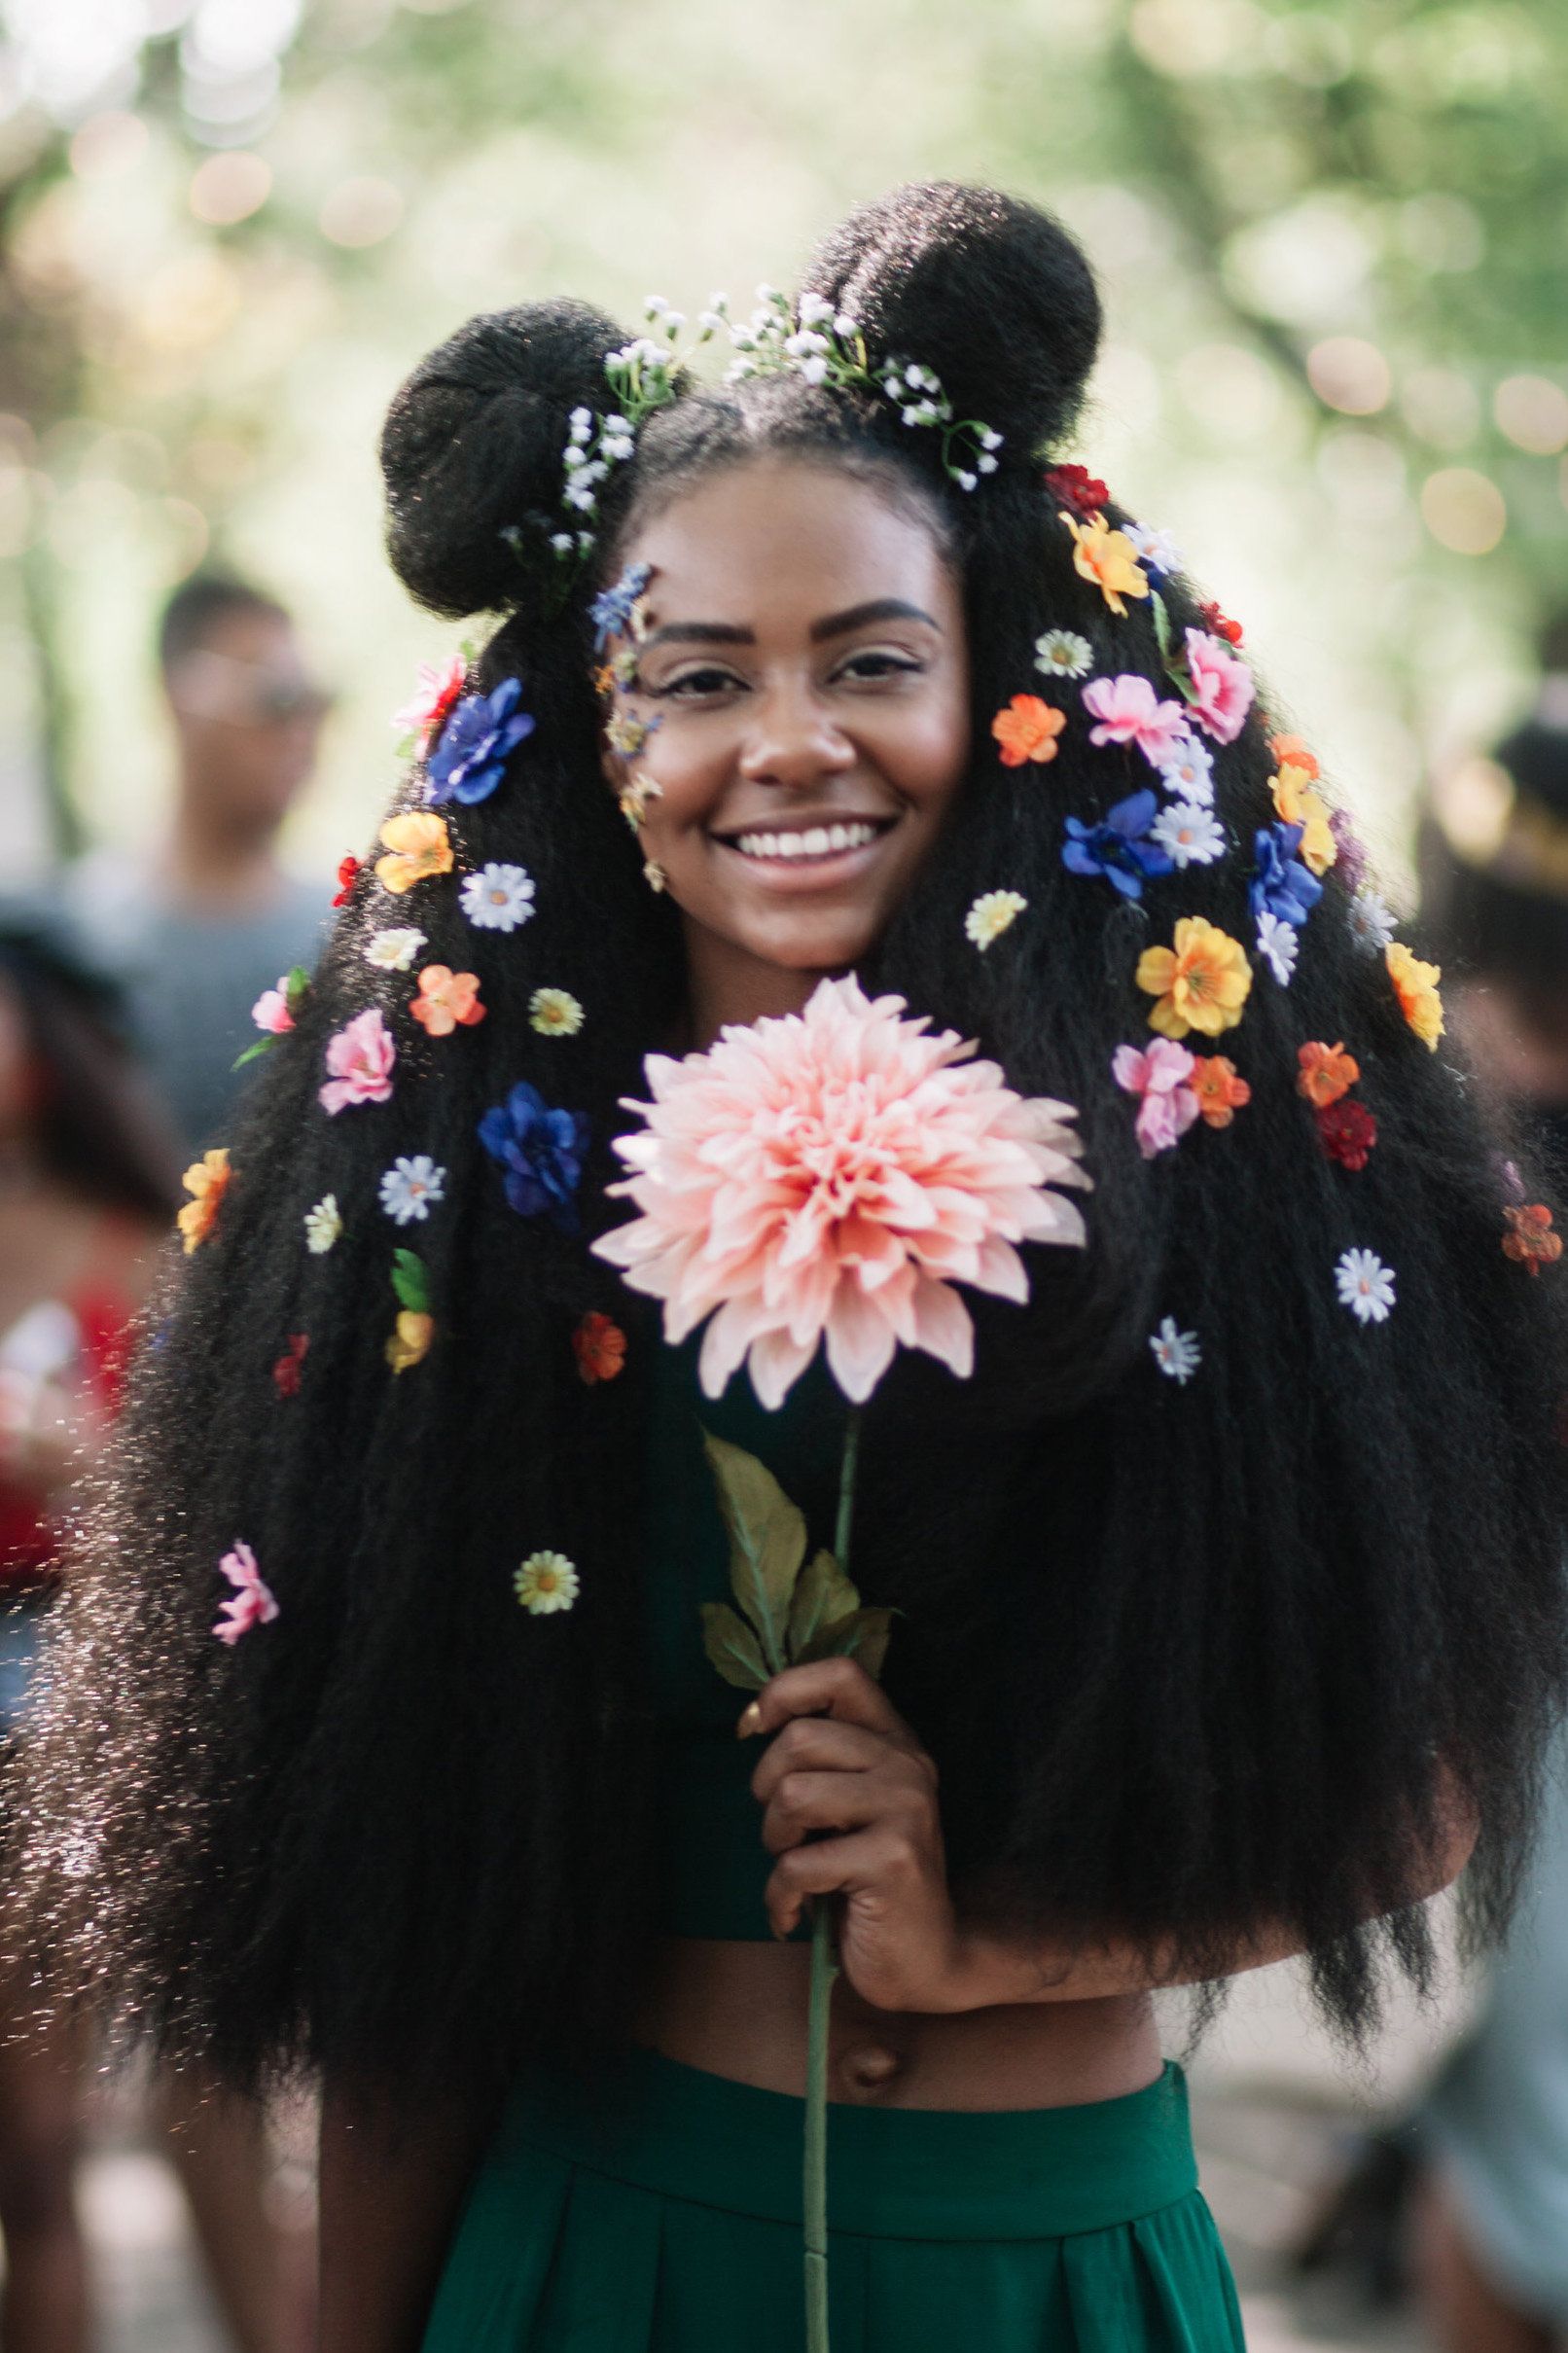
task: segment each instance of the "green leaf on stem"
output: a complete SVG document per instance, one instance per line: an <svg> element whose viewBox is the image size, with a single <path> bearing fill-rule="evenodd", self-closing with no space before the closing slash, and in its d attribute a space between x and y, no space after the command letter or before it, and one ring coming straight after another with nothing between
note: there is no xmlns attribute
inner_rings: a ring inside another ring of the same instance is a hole
<svg viewBox="0 0 1568 2353"><path fill-rule="evenodd" d="M701 1604L705 1656L725 1681L744 1691L760 1692L770 1678L755 1632L725 1603Z"/></svg>
<svg viewBox="0 0 1568 2353"><path fill-rule="evenodd" d="M740 1448L703 1433L704 1446L717 1482L720 1507L730 1543L731 1587L740 1609L757 1632L769 1673L780 1672L788 1660L787 1632L796 1584L807 1543L803 1514L788 1498L763 1463Z"/></svg>
<svg viewBox="0 0 1568 2353"><path fill-rule="evenodd" d="M826 1626L795 1659L795 1664L839 1657L856 1658L873 1680L879 1680L896 1612L888 1608L858 1608Z"/></svg>
<svg viewBox="0 0 1568 2353"><path fill-rule="evenodd" d="M232 1071L237 1071L270 1052L275 1044L274 1036L269 1034L251 1045L239 1054L232 1065Z"/></svg>
<svg viewBox="0 0 1568 2353"><path fill-rule="evenodd" d="M825 1549L818 1551L798 1577L789 1618L787 1643L790 1658L797 1662L813 1654L809 1647L826 1629L859 1610L860 1594L833 1554Z"/></svg>

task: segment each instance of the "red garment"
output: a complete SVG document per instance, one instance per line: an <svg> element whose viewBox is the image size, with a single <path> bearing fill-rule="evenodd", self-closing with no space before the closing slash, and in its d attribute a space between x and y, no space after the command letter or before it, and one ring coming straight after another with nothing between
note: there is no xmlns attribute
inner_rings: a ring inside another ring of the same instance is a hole
<svg viewBox="0 0 1568 2353"><path fill-rule="evenodd" d="M95 1404L112 1417L122 1401L134 1304L122 1294L90 1279L61 1301L75 1319L82 1339L77 1374ZM0 1475L0 1592L11 1592L42 1582L53 1562L57 1533L49 1519L46 1497Z"/></svg>

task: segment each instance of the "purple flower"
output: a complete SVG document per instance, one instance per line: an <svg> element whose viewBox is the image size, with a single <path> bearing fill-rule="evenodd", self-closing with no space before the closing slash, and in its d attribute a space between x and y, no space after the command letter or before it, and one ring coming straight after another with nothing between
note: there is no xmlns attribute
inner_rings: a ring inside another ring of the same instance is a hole
<svg viewBox="0 0 1568 2353"><path fill-rule="evenodd" d="M459 699L427 761L427 802L438 805L454 800L472 805L488 798L502 780L507 757L535 731L534 717L516 708L522 691L519 679L510 677L485 695L476 694Z"/></svg>
<svg viewBox="0 0 1568 2353"><path fill-rule="evenodd" d="M581 1229L575 1200L589 1137L589 1122L587 1114L550 1108L534 1086L523 1081L513 1087L504 1104L488 1111L478 1125L479 1141L505 1171L504 1188L508 1203L521 1216L545 1214L561 1232L574 1236Z"/></svg>
<svg viewBox="0 0 1568 2353"><path fill-rule="evenodd" d="M629 567L618 582L598 594L589 605L589 618L595 625L595 652L603 652L611 635L627 633L631 625L633 608L652 578L652 566L645 563Z"/></svg>
<svg viewBox="0 0 1568 2353"><path fill-rule="evenodd" d="M1105 877L1122 896L1136 901L1141 899L1144 881L1172 873L1173 861L1163 849L1144 838L1157 814L1158 802L1155 791L1146 789L1112 806L1103 822L1090 826L1070 815L1064 820L1069 838L1062 849L1063 864L1075 874Z"/></svg>
<svg viewBox="0 0 1568 2353"><path fill-rule="evenodd" d="M1367 861L1366 850L1346 811L1336 807L1330 812L1329 824L1336 848L1339 871L1347 888L1353 892L1359 889L1365 877Z"/></svg>
<svg viewBox="0 0 1568 2353"><path fill-rule="evenodd" d="M1255 834L1256 868L1248 895L1255 921L1266 912L1299 929L1322 896L1322 884L1296 856L1304 829L1300 825L1275 824Z"/></svg>

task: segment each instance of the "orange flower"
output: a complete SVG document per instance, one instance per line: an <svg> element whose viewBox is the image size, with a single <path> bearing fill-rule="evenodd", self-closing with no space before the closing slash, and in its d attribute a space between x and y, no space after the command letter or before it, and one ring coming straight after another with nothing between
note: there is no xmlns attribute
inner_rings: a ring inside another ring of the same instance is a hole
<svg viewBox="0 0 1568 2353"><path fill-rule="evenodd" d="M1403 1014L1411 1028L1434 1052L1444 1028L1443 1011L1437 984L1441 979L1441 968L1417 958L1405 943L1394 941L1385 949L1385 960Z"/></svg>
<svg viewBox="0 0 1568 2353"><path fill-rule="evenodd" d="M435 1327L434 1318L428 1313L405 1309L398 1314L394 1334L385 1343L384 1356L395 1374L418 1365L427 1354L432 1343Z"/></svg>
<svg viewBox="0 0 1568 2353"><path fill-rule="evenodd" d="M1036 695L1021 694L1013 695L1009 705L994 716L990 731L1000 747L1000 760L1011 768L1028 762L1044 764L1055 758L1058 747L1056 740L1066 724L1066 714Z"/></svg>
<svg viewBox="0 0 1568 2353"><path fill-rule="evenodd" d="M1293 762L1285 762L1269 783L1277 812L1284 823L1303 828L1299 856L1320 877L1336 862L1338 852L1326 804L1310 783L1308 770Z"/></svg>
<svg viewBox="0 0 1568 2353"><path fill-rule="evenodd" d="M1337 1041L1332 1048L1319 1041L1301 1045L1298 1051L1300 1069L1298 1085L1300 1093L1316 1108L1325 1108L1339 1100L1360 1078L1359 1064Z"/></svg>
<svg viewBox="0 0 1568 2353"><path fill-rule="evenodd" d="M485 1017L486 1008L478 1002L481 981L474 973L456 973L443 964L433 964L420 970L420 992L410 1001L410 1010L432 1037L448 1036L457 1025L474 1025Z"/></svg>
<svg viewBox="0 0 1568 2353"><path fill-rule="evenodd" d="M1159 999L1149 1015L1149 1025L1163 1035L1179 1040L1193 1029L1213 1037L1237 1024L1252 984L1252 970L1241 945L1202 917L1179 919L1174 930L1174 948L1151 947L1142 953L1136 971L1137 986Z"/></svg>
<svg viewBox="0 0 1568 2353"><path fill-rule="evenodd" d="M450 872L455 861L446 821L431 811L410 810L390 818L381 828L379 838L389 853L376 861L375 873L386 890L401 895L428 876Z"/></svg>
<svg viewBox="0 0 1568 2353"><path fill-rule="evenodd" d="M201 1160L187 1168L182 1178L183 1186L196 1197L178 1211L176 1223L184 1238L183 1248L187 1255L192 1254L212 1230L222 1199L232 1179L227 1147L206 1151Z"/></svg>
<svg viewBox="0 0 1568 2353"><path fill-rule="evenodd" d="M1554 1263L1563 1255L1562 1237L1552 1230L1552 1212L1544 1204L1523 1205L1505 1208L1505 1216L1511 1229L1502 1238L1502 1250L1513 1260L1523 1265L1532 1276L1537 1275L1542 1265Z"/></svg>
<svg viewBox="0 0 1568 2353"><path fill-rule="evenodd" d="M1086 524L1061 510L1057 518L1068 526L1075 541L1074 566L1082 577L1099 587L1109 608L1119 616L1125 616L1124 595L1147 598L1151 588L1131 541L1122 531L1110 529L1102 513L1095 513Z"/></svg>
<svg viewBox="0 0 1568 2353"><path fill-rule="evenodd" d="M1298 734L1280 734L1269 737L1269 749L1276 762L1282 765L1288 764L1301 769L1310 780L1317 780L1320 772L1318 761Z"/></svg>
<svg viewBox="0 0 1568 2353"><path fill-rule="evenodd" d="M1213 1128L1225 1128L1232 1123L1235 1110L1250 1102L1252 1090L1249 1084L1239 1077L1232 1062L1222 1054L1195 1055L1187 1084L1197 1100L1201 1117Z"/></svg>
<svg viewBox="0 0 1568 2353"><path fill-rule="evenodd" d="M623 1370L627 1346L625 1334L609 1316L597 1311L590 1311L584 1316L572 1335L572 1343L581 1378L588 1384L611 1380Z"/></svg>

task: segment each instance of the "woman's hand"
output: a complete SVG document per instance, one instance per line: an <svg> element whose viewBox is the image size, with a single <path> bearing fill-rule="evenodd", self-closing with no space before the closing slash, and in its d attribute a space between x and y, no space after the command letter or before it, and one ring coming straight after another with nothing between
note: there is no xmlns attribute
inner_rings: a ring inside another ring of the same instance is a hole
<svg viewBox="0 0 1568 2353"><path fill-rule="evenodd" d="M798 1923L808 1897L843 1896L838 1944L842 1968L858 1995L876 2008L928 2014L969 2006L960 1996L961 1938L947 1885L934 1762L879 1688L857 1662L839 1658L787 1669L773 1678L740 1719L741 1736L775 1733L751 1782L764 1810L763 1842L778 1859L765 1897L775 1935L786 1937Z"/></svg>

